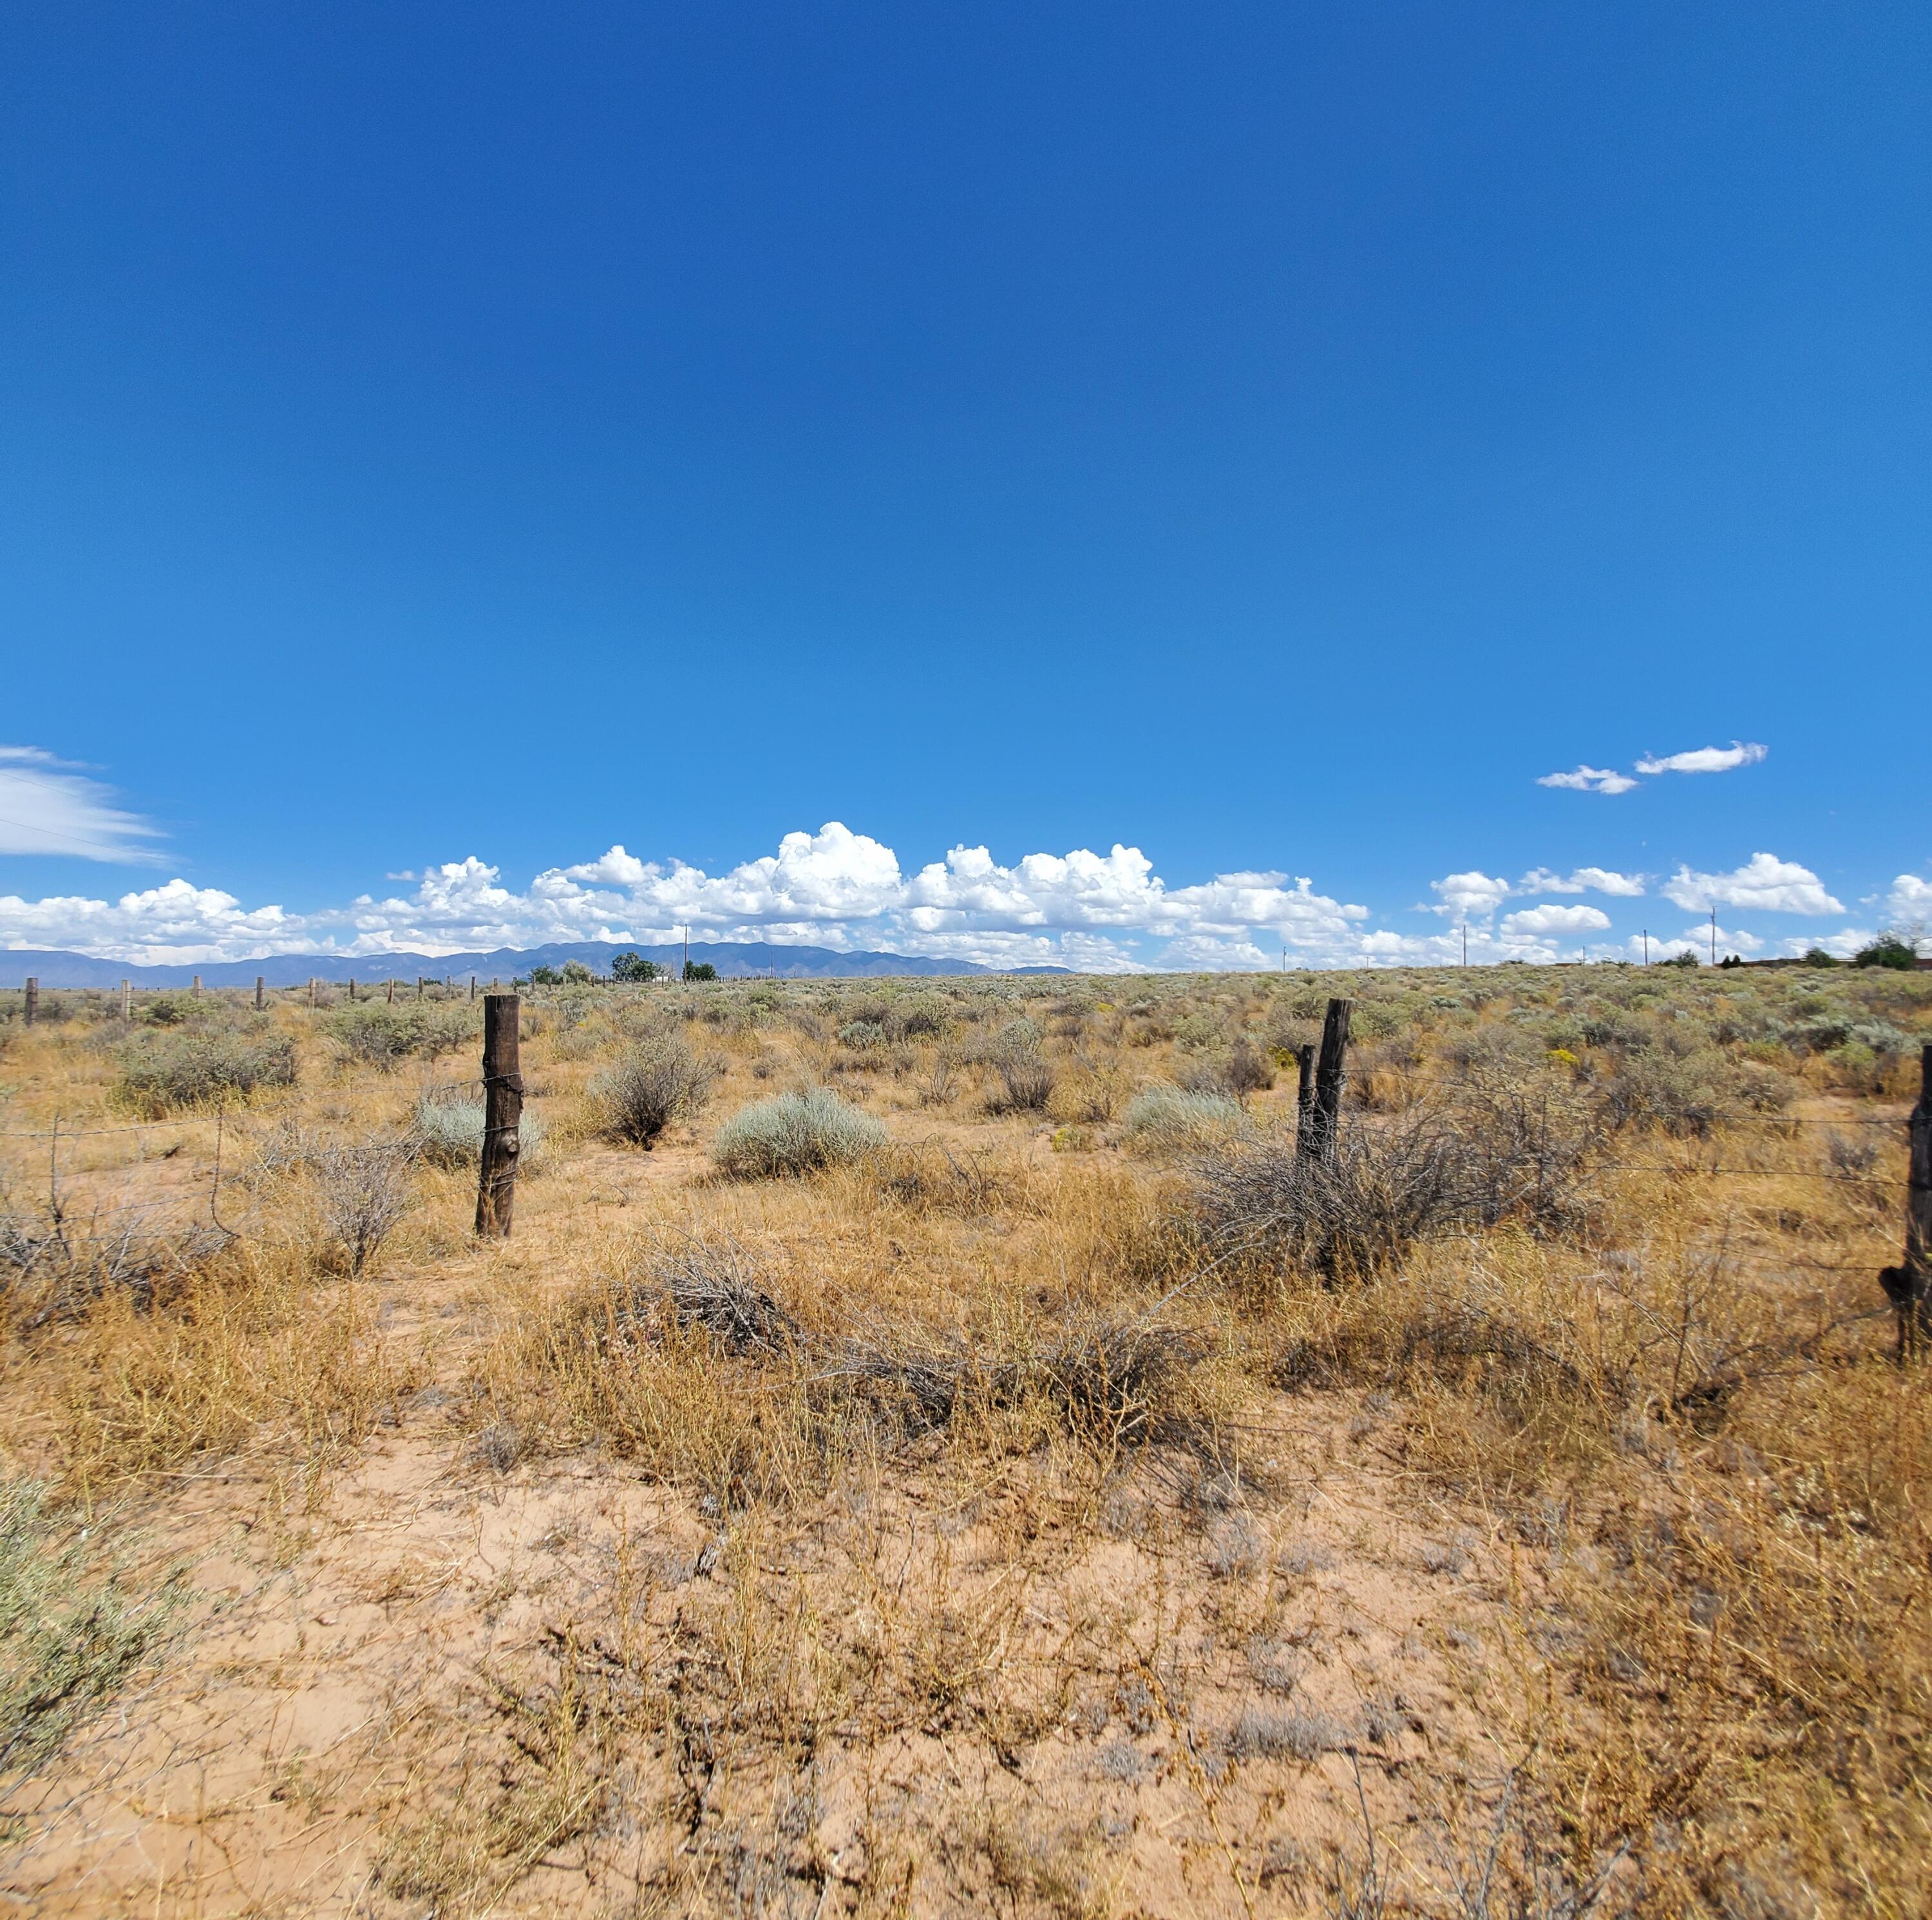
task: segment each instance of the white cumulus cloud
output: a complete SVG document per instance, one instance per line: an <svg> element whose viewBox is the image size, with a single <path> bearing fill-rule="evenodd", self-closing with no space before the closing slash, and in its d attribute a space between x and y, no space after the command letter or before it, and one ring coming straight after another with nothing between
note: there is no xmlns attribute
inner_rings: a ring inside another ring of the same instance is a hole
<svg viewBox="0 0 1932 1920"><path fill-rule="evenodd" d="M1551 788L1595 792L1613 795L1628 792L1640 783L1616 770L1598 769L1584 764L1568 772L1557 772L1538 777L1537 784Z"/></svg>
<svg viewBox="0 0 1932 1920"><path fill-rule="evenodd" d="M1514 891L1508 880L1488 876L1478 869L1450 874L1430 884L1432 890L1438 896L1438 904L1430 910L1464 920L1487 919Z"/></svg>
<svg viewBox="0 0 1932 1920"><path fill-rule="evenodd" d="M1728 906L1754 911L1817 915L1844 912L1844 908L1826 890L1816 874L1802 866L1759 851L1744 866L1728 873L1706 874L1682 866L1661 891L1676 906L1693 910Z"/></svg>
<svg viewBox="0 0 1932 1920"><path fill-rule="evenodd" d="M1728 749L1710 746L1664 756L1645 756L1636 762L1637 772L1648 776L1667 772L1700 773L1719 772L1760 762L1768 756L1768 748L1762 744L1734 742Z"/></svg>
<svg viewBox="0 0 1932 1920"><path fill-rule="evenodd" d="M1544 936L1608 930L1612 922L1600 909L1586 905L1567 906L1546 904L1515 911L1504 916L1499 926L1504 938L1522 935Z"/></svg>
<svg viewBox="0 0 1932 1920"><path fill-rule="evenodd" d="M146 820L112 804L112 790L79 772L44 749L29 746L0 746L0 854L74 856L102 862L148 863L157 858L153 849L140 843L159 837L159 830Z"/></svg>
<svg viewBox="0 0 1932 1920"><path fill-rule="evenodd" d="M1895 925L1911 925L1932 920L1932 883L1913 874L1900 874L1896 878L1885 902L1887 915Z"/></svg>
<svg viewBox="0 0 1932 1920"><path fill-rule="evenodd" d="M1030 854L1004 866L985 847L959 847L908 877L891 848L837 823L784 836L777 851L713 874L683 862L644 860L616 844L595 860L544 870L522 889L507 885L498 868L475 857L423 868L410 890L303 914L274 906L247 909L232 896L178 880L116 900L0 898L0 946L70 948L142 962L252 958L278 952L440 953L581 940L670 942L686 926L699 938L893 950L1006 965L1052 964L1102 971L1160 964L1257 967L1275 963L1283 946L1312 964L1360 960L1365 908L1316 892L1310 878L1272 872L1231 872L1192 886L1168 886L1138 848Z"/></svg>

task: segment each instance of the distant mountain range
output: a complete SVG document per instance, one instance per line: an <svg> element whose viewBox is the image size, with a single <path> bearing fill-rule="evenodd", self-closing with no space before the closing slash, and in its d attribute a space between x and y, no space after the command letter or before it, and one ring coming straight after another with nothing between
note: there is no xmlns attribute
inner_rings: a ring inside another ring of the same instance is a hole
<svg viewBox="0 0 1932 1920"><path fill-rule="evenodd" d="M56 950L12 950L0 952L0 985L14 986L31 975L44 988L113 987L125 979L143 988L188 986L198 976L206 986L252 986L259 975L271 986L300 986L310 980L370 982L450 978L511 979L542 964L560 969L568 960L579 960L604 976L615 954L632 951L676 974L684 958L684 946L578 942L432 956L406 952L358 956L280 955L243 961L149 966ZM1061 975L1072 970L1057 966L993 969L973 962L868 951L841 952L810 946L693 942L688 951L694 962L709 962L722 978L832 979L994 974Z"/></svg>

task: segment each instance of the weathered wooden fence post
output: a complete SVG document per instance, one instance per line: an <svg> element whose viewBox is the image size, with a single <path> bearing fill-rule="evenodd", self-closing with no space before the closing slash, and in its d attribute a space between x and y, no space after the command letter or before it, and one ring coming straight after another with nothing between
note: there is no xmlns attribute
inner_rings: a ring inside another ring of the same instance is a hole
<svg viewBox="0 0 1932 1920"><path fill-rule="evenodd" d="M1295 1048L1298 1076L1297 1100L1297 1153L1313 1151L1312 1136L1316 1048L1312 1042Z"/></svg>
<svg viewBox="0 0 1932 1920"><path fill-rule="evenodd" d="M416 979L416 998L418 1001L423 1000L424 994L424 976L418 976Z"/></svg>
<svg viewBox="0 0 1932 1920"><path fill-rule="evenodd" d="M394 1005L394 982L393 978L386 982L386 1004Z"/></svg>
<svg viewBox="0 0 1932 1920"><path fill-rule="evenodd" d="M255 984L254 1010L260 1012L265 1010L265 976L257 976Z"/></svg>
<svg viewBox="0 0 1932 1920"><path fill-rule="evenodd" d="M38 1015L38 976L26 976L23 992L23 1025L30 1028L35 1024Z"/></svg>
<svg viewBox="0 0 1932 1920"><path fill-rule="evenodd" d="M199 997L202 992L202 980L200 976L196 975L192 977L191 992L194 996Z"/></svg>
<svg viewBox="0 0 1932 1920"><path fill-rule="evenodd" d="M1338 1139L1340 1111L1346 1078L1346 1057L1353 1002L1344 998L1331 998L1328 1004L1316 1072L1315 1094L1310 1124L1310 1144L1322 1160L1333 1159Z"/></svg>
<svg viewBox="0 0 1932 1920"><path fill-rule="evenodd" d="M477 978L473 974L470 976L468 998L472 1003L476 998L477 990Z"/></svg>
<svg viewBox="0 0 1932 1920"><path fill-rule="evenodd" d="M350 976L347 983L347 993L350 1001L352 1004L356 1000L356 987L354 976Z"/></svg>
<svg viewBox="0 0 1932 1920"><path fill-rule="evenodd" d="M1898 1317L1898 1349L1901 1358L1916 1353L1932 1335L1932 1042L1922 1046L1922 1082L1919 1098L1909 1118L1910 1152L1904 1264L1881 1270L1880 1282Z"/></svg>
<svg viewBox="0 0 1932 1920"><path fill-rule="evenodd" d="M513 994L490 994L484 998L483 1066L485 1106L476 1230L479 1236L506 1238L511 1232L524 1090L520 1070L520 997Z"/></svg>
<svg viewBox="0 0 1932 1920"><path fill-rule="evenodd" d="M315 976L311 976L308 983L308 1005L310 1010L315 1010L317 1005L317 982Z"/></svg>
<svg viewBox="0 0 1932 1920"><path fill-rule="evenodd" d="M120 984L121 1017L124 1023L131 1020L131 981L124 979Z"/></svg>

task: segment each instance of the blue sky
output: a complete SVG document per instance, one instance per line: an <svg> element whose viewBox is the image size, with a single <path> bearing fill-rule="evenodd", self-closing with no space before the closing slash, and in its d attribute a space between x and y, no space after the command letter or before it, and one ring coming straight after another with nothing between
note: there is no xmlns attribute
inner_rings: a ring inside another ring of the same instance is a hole
<svg viewBox="0 0 1932 1920"><path fill-rule="evenodd" d="M1914 6L896 5L50 7L22 0L0 17L0 944L187 957L320 946L465 947L602 933L704 932L1100 965L1428 958L1470 921L1477 954L1618 950L1642 929L1677 938L1716 902L1725 944L1766 952L1932 914L1918 686L1932 584L1932 15ZM1727 770L1634 772L1639 760L1744 748ZM1538 784L1582 766L1636 782L1615 793Z"/></svg>

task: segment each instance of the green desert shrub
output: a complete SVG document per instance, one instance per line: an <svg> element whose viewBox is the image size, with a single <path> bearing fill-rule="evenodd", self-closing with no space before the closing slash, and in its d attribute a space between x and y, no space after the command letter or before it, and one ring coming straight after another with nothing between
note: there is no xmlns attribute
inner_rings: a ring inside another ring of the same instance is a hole
<svg viewBox="0 0 1932 1920"><path fill-rule="evenodd" d="M885 1144L888 1136L883 1124L825 1088L818 1088L754 1103L742 1109L721 1127L712 1148L713 1158L722 1172L736 1178L756 1178L804 1173L860 1159Z"/></svg>
<svg viewBox="0 0 1932 1920"><path fill-rule="evenodd" d="M120 1076L116 1093L124 1105L147 1118L158 1118L175 1111L249 1099L260 1088L291 1086L296 1078L294 1049L289 1039L264 1029L237 1031L160 1028L144 1034L118 1048Z"/></svg>
<svg viewBox="0 0 1932 1920"><path fill-rule="evenodd" d="M481 1030L478 1011L465 1004L413 1002L401 1005L374 1002L356 1004L332 1011L324 1024L325 1030L345 1058L381 1066L392 1066L410 1058L432 1058L458 1048L476 1039Z"/></svg>

